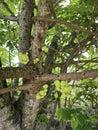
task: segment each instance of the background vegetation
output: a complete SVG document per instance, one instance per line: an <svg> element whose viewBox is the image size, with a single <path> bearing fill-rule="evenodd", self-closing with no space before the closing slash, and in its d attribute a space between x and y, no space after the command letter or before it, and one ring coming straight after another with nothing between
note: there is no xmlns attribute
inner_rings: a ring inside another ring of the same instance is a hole
<svg viewBox="0 0 98 130"><path fill-rule="evenodd" d="M16 121L15 125L9 123L7 128L7 124L1 125L6 119L6 123L11 118L7 119L3 114L0 118L0 129L3 130L3 128L7 129L11 129L11 125L13 130L16 128L22 130L30 130L34 129L51 130L51 128L55 129L64 130L70 129L75 130L98 130L98 62L98 0L56 0L58 1L52 0L53 1L45 0L36 0L31 2L28 4L27 0L5 0L7 1L1 0L0 3L0 59L1 63L0 70L0 86L1 90L0 101L1 99L0 107L1 111L7 112L8 117L12 117L13 114L14 116L12 120L16 119L15 113L20 121ZM9 106L14 108L12 112L10 111ZM29 5L30 3L33 7L29 10ZM19 91L24 89L28 89L24 91ZM27 12L25 14L25 8ZM33 90L29 89L33 87ZM7 107L7 110L3 109ZM52 4L49 6L50 2ZM23 86L26 84L28 86ZM21 87L17 87L21 85ZM7 94L4 92L8 92Z"/></svg>

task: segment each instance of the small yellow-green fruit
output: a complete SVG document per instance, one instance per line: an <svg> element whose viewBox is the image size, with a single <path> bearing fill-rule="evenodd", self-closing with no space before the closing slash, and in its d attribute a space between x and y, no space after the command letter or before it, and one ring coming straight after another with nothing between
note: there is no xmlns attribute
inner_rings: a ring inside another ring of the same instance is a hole
<svg viewBox="0 0 98 130"><path fill-rule="evenodd" d="M55 80L54 83L55 85L57 90L59 90L61 85L61 82L59 80Z"/></svg>
<svg viewBox="0 0 98 130"><path fill-rule="evenodd" d="M59 93L55 92L54 97L57 98L58 98L58 94Z"/></svg>
<svg viewBox="0 0 98 130"><path fill-rule="evenodd" d="M29 61L28 53L24 54L20 52L19 51L18 56L20 63L25 64L27 64Z"/></svg>
<svg viewBox="0 0 98 130"><path fill-rule="evenodd" d="M47 46L43 46L42 49L43 52L47 53L48 51L48 47Z"/></svg>
<svg viewBox="0 0 98 130"><path fill-rule="evenodd" d="M35 58L33 62L35 64L37 64L39 62L39 58Z"/></svg>
<svg viewBox="0 0 98 130"><path fill-rule="evenodd" d="M36 99L39 99L37 100L41 99L41 97L39 93L36 94Z"/></svg>
<svg viewBox="0 0 98 130"><path fill-rule="evenodd" d="M46 94L47 93L43 90L42 89L39 93L43 98Z"/></svg>
<svg viewBox="0 0 98 130"><path fill-rule="evenodd" d="M48 84L44 84L43 87L45 89L49 88L48 87Z"/></svg>
<svg viewBox="0 0 98 130"><path fill-rule="evenodd" d="M67 83L67 82L62 80L61 83L61 87L65 87Z"/></svg>

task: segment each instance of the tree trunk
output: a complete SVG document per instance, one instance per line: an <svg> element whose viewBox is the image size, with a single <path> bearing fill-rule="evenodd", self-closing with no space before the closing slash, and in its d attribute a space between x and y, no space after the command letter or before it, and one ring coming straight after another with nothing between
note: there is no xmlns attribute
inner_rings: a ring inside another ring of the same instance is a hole
<svg viewBox="0 0 98 130"><path fill-rule="evenodd" d="M16 111L14 106L12 106L11 101L9 94L3 94L5 95L0 95L0 130L21 130L20 127L20 118L19 113L17 110ZM0 87L3 86L2 81L0 81Z"/></svg>
<svg viewBox="0 0 98 130"><path fill-rule="evenodd" d="M26 91L23 95L22 97L25 97L21 100L23 100L23 105L21 113L22 117L22 130L33 130L34 124L36 117L39 107L39 102L40 101L36 100L35 93L34 95L32 91Z"/></svg>
<svg viewBox="0 0 98 130"><path fill-rule="evenodd" d="M14 104L11 104L11 103L3 105L5 101L4 100L1 96L0 98L1 102L0 103L0 110L1 108L0 115L1 124L2 124L0 127L1 128L0 130L8 130L6 129L13 130L33 130L34 126L34 124L39 107L40 100L39 102L36 98L36 93L40 90L41 86L41 84L40 83L36 83L35 89L36 87L36 92L35 91L34 93L31 89L26 91L22 92L20 97L18 101L14 102ZM42 22L37 21L34 26L34 37L31 44L31 39L32 21L32 15L34 11L35 5L35 0L25 0L23 3L23 7L21 12L19 16L19 26L20 30L19 35L19 52L24 53L28 53L28 55L31 61L30 60L30 65L35 57L38 57L40 60L40 62L38 66L38 72L41 73L42 73L43 69L41 63L41 54L39 50L40 49L41 49L44 44L48 28L49 28L49 23ZM51 13L50 6L50 1L44 0L40 0L39 4L38 5L38 11L37 16L48 17L50 17L52 12ZM31 81L26 79L23 83L24 84ZM23 67L24 67L24 65L20 65ZM34 82L33 80L32 82ZM7 99L8 101L8 98ZM9 100L10 102L10 99ZM43 130L43 127L42 128Z"/></svg>

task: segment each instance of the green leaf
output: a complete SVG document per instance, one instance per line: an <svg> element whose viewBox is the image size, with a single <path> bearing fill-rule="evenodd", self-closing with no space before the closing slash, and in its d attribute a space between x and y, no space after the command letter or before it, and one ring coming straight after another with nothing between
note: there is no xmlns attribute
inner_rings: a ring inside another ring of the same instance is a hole
<svg viewBox="0 0 98 130"><path fill-rule="evenodd" d="M64 108L59 108L61 109L57 109L56 114L56 115L59 120L63 120L67 121L71 119L71 109L67 108L66 109Z"/></svg>
<svg viewBox="0 0 98 130"><path fill-rule="evenodd" d="M61 120L64 113L64 109L62 108L56 110L56 115L59 120Z"/></svg>
<svg viewBox="0 0 98 130"><path fill-rule="evenodd" d="M43 113L43 115L42 113L39 117L41 121L41 122L45 122L48 123L48 119L47 115Z"/></svg>
<svg viewBox="0 0 98 130"><path fill-rule="evenodd" d="M76 130L77 126L78 128L79 123L78 119L74 117L71 119L71 125L73 130Z"/></svg>

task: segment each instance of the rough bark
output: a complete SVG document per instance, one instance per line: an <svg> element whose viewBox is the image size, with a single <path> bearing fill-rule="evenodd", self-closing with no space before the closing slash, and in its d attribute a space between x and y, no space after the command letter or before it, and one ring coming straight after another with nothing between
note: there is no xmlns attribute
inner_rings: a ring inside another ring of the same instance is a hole
<svg viewBox="0 0 98 130"><path fill-rule="evenodd" d="M41 51L40 51L42 47L44 44L47 33L47 31L49 27L49 23L45 22L41 20L40 21L36 21L34 28L34 39L32 41L32 57L34 58L38 57L40 60L41 63ZM50 2L50 1L45 0L41 0L39 3L38 7L38 11L37 15L38 17L49 18L52 16L51 11L49 6ZM41 66L40 69L42 69Z"/></svg>
<svg viewBox="0 0 98 130"><path fill-rule="evenodd" d="M75 72L71 73L61 74L56 75L52 74L48 75L50 74L45 74L40 77L40 81L45 81L58 80L56 79L61 80L80 80L88 78L94 78L98 77L98 69L94 70L90 70L82 72Z"/></svg>
<svg viewBox="0 0 98 130"><path fill-rule="evenodd" d="M14 78L16 75L17 78L22 77L29 79L31 79L31 83L33 84L32 80L40 81L44 81L57 80L55 79L62 80L69 80L67 79L74 80L79 80L89 78L94 78L98 77L98 69L89 70L81 72L76 72L68 73L56 74L58 75L54 74L41 74L43 75L36 74L33 72L34 73L30 73L29 74L30 70L29 71L27 74L27 75L25 75L26 73L23 71L22 72L20 77L20 74L15 73L16 71L12 71L12 73L10 74L10 73L11 71L9 70L7 71L8 75L4 74L6 73L6 69L7 68L3 69L3 72L1 69L0 73L1 77L0 76L1 81L3 79L9 78L8 74L9 75L10 75L10 77L10 78ZM13 69L12 67L11 69ZM17 70L17 68L15 69ZM12 74L12 76L11 75Z"/></svg>
<svg viewBox="0 0 98 130"><path fill-rule="evenodd" d="M19 19L20 34L19 35L20 42L19 43L19 51L22 53L26 53L28 52L30 58L30 53L31 39L31 35L32 23L32 19L31 19L32 17L35 5L35 1L33 0L28 0L30 1L25 0L23 4L23 6ZM32 130L34 125L34 123L36 116L37 111L39 103L38 102L35 98L35 95L32 90L30 90L28 91L22 92L20 100L19 99L19 104L22 103L22 106L20 107L21 121L21 129L24 130ZM28 75L27 75L23 78L25 78L24 83L28 81L25 79L28 79ZM33 69L32 67L32 69L28 68L31 72ZM24 65L21 66L24 68ZM35 72L36 74L36 71ZM32 78L33 80L33 77Z"/></svg>
<svg viewBox="0 0 98 130"><path fill-rule="evenodd" d="M11 67L1 68L0 71L0 79L14 78L18 78L21 77L31 79L32 76L32 80L35 76L36 78L36 72L37 72L36 68L33 67L35 66L29 66L31 65L27 66L29 65L25 66L15 67Z"/></svg>
<svg viewBox="0 0 98 130"><path fill-rule="evenodd" d="M19 16L19 26L20 30L19 35L19 50L22 54L23 53L29 52L30 46L31 35L32 23L32 19L30 18L32 18L35 5L35 0L24 0L22 10Z"/></svg>
<svg viewBox="0 0 98 130"><path fill-rule="evenodd" d="M42 54L40 50L41 50L41 49L44 44L47 33L48 27L49 29L49 24L45 22L41 21L36 21L34 28L34 36L33 34L34 39L32 41L32 57L33 59L37 57L38 57L40 61L39 62L37 66L40 74L43 72L42 61L41 61L42 59L41 58ZM48 18L52 16L51 12L52 13L49 6L50 5L50 1L46 0L40 0L38 7L37 17L38 16L44 17L48 17ZM34 111L37 116L37 112L39 105L39 103L36 109L35 110L37 111ZM45 128L44 129L46 128L41 126L43 125L40 125L40 129L41 129ZM38 80L37 84L39 82ZM40 84L39 86L41 87ZM51 4L53 4L52 2Z"/></svg>
<svg viewBox="0 0 98 130"><path fill-rule="evenodd" d="M22 130L33 130L34 124L36 117L39 107L39 102L40 101L36 100L35 93L34 95L33 91L29 90L31 91L27 91L23 94L22 99L23 97L25 98L21 100L25 100L23 102L22 112L21 110L22 118Z"/></svg>

